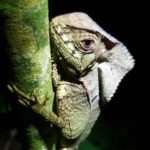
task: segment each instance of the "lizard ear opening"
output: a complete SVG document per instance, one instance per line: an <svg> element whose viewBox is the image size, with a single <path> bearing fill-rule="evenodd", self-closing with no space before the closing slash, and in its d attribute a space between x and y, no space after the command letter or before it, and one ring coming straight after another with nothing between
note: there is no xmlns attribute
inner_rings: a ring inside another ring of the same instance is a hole
<svg viewBox="0 0 150 150"><path fill-rule="evenodd" d="M110 50L118 43L113 42L106 37L104 36L103 35L101 40L104 44L106 48L106 50Z"/></svg>
<svg viewBox="0 0 150 150"><path fill-rule="evenodd" d="M109 36L109 34L105 33L105 34L98 32L96 32L96 33L100 40L100 44L99 48L95 51L96 55L96 61L99 63L107 61L107 57L109 56L106 56L110 54L112 49L121 42L119 42L119 41Z"/></svg>
<svg viewBox="0 0 150 150"><path fill-rule="evenodd" d="M123 44L119 43L111 49L111 55L108 55L107 59L107 63L106 61L98 64L98 67L101 71L101 77L103 96L107 102L109 102L116 91L121 81L124 77L134 66L134 60L130 53L129 53L127 49Z"/></svg>

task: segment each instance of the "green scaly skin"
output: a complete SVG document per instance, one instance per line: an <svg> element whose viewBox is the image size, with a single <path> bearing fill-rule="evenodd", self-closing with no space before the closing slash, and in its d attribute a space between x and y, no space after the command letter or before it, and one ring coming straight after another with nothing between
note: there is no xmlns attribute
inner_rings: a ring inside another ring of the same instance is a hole
<svg viewBox="0 0 150 150"><path fill-rule="evenodd" d="M97 118L99 111L99 106L91 112L91 105L89 101L88 94L82 82L80 82L80 78L85 76L90 72L92 67L95 65L97 57L95 51L100 48L102 49L105 47L103 42L101 40L101 35L94 31L75 27L66 25L65 22L61 22L61 17L58 22L54 18L50 24L51 29L50 30L51 40L52 46L53 68L53 81L56 88L56 108L58 116L62 118L65 122L65 126L61 129L63 137L69 140L77 140L70 145L66 142L61 142L61 146L68 149L76 149L81 141L81 140L85 139L90 132L93 126L96 119L91 119L90 117L92 112ZM93 120L90 123L89 119ZM91 45L85 45L89 43Z"/></svg>
<svg viewBox="0 0 150 150"><path fill-rule="evenodd" d="M56 93L55 97L56 101L56 114L64 121L65 125L63 128L61 128L63 138L60 143L60 147L65 150L77 149L79 144L89 135L100 113L100 107L99 101L104 102L109 102L116 90L118 85L126 73L133 68L134 64L134 60L126 48L119 41L108 34L100 27L87 15L83 13L78 12L76 13L71 13L58 16L53 19L50 23L50 30L52 50L53 66L53 82L56 89ZM71 140L75 140L72 143Z"/></svg>

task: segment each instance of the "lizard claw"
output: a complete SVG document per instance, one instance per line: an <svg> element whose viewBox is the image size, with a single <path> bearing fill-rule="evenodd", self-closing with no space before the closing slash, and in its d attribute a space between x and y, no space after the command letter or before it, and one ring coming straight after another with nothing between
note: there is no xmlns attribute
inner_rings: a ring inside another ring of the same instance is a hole
<svg viewBox="0 0 150 150"><path fill-rule="evenodd" d="M17 97L18 99L16 100L20 101L18 102L25 106L33 105L33 103L36 103L36 99L33 97L31 97L26 94L15 85L13 84L8 84L7 87L11 93L14 93Z"/></svg>

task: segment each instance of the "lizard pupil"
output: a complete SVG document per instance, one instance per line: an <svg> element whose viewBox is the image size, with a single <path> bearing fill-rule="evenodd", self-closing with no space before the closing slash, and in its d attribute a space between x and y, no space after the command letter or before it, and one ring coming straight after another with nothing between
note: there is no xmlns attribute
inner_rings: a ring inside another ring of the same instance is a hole
<svg viewBox="0 0 150 150"><path fill-rule="evenodd" d="M94 42L94 41L90 39L85 39L87 40L83 40L82 39L81 44L84 50L90 50L91 49Z"/></svg>

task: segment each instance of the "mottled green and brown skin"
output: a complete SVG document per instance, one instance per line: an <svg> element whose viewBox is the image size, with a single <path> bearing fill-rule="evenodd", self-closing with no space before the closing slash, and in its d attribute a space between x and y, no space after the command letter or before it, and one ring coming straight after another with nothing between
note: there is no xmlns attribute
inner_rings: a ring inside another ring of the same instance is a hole
<svg viewBox="0 0 150 150"><path fill-rule="evenodd" d="M62 129L62 132L64 136L68 139L76 139L81 133L85 128L86 124L87 124L90 112L90 105L88 101L87 102L88 97L87 93L85 89L82 84L73 83L68 81L64 81L60 80L60 77L57 71L55 64L53 64L53 82L56 89L56 98L55 96L56 102L56 110L59 117L61 117L65 125Z"/></svg>
<svg viewBox="0 0 150 150"><path fill-rule="evenodd" d="M96 31L84 28L77 27L73 25L69 25L69 21L67 16L60 16L62 17L57 17L52 20L51 24L51 30L50 30L52 45L52 54L54 61L57 65L57 67L54 63L53 71L55 71L53 77L56 87L56 94L57 108L56 106L58 116L62 117L66 123L66 127L62 128L62 132L63 136L67 139L80 139L76 141L75 148L80 143L79 141L83 140L90 132L92 127L98 116L100 112L100 110L98 102L92 106L90 100L90 96L87 90L84 86L86 86L82 80L88 73L92 71L97 59L100 54L105 52L105 46L103 41L102 43L102 36ZM57 74L57 68L61 79L56 78ZM97 83L99 81L93 76L93 79L95 79ZM78 19L75 14L73 19ZM80 24L80 20L75 20L79 22ZM63 21L64 18L67 21ZM64 79L66 81L60 81ZM98 55L95 53L98 52ZM99 92L95 94L99 94Z"/></svg>
<svg viewBox="0 0 150 150"><path fill-rule="evenodd" d="M73 144L69 145L65 140L60 144L63 148L68 150L77 148L81 141L85 139L91 131L92 128L100 113L100 109L99 102L103 100L109 101L115 91L118 84L124 75L132 68L134 63L132 58L126 49L121 45L119 41L112 37L108 34L102 29L87 15L83 13L71 13L69 14L61 15L51 20L50 27L50 31L52 48L53 66L53 79L56 90L56 112L58 116L62 119L65 124L65 126L61 129L63 137L69 140L75 140ZM102 80L102 75L105 79L104 75L106 76L106 80ZM109 91L103 94L103 90L107 90ZM114 72L110 72L111 68L115 70ZM108 87L108 82L111 88ZM117 75L119 77L116 79ZM112 88L111 86L112 81Z"/></svg>

